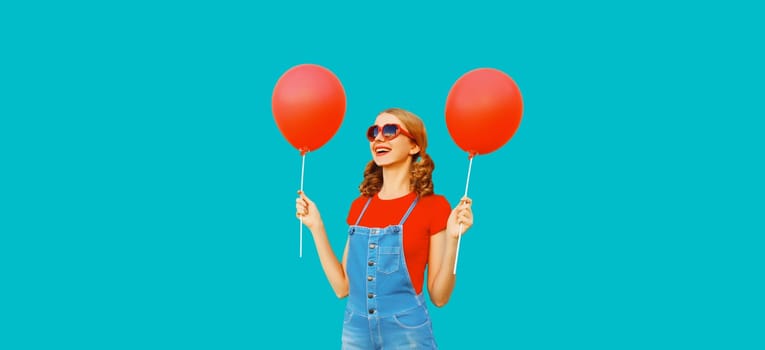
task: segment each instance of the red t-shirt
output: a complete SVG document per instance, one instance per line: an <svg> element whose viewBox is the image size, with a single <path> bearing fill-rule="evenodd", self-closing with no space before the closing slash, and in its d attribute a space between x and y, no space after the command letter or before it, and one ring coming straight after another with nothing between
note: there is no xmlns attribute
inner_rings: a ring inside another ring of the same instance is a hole
<svg viewBox="0 0 765 350"><path fill-rule="evenodd" d="M428 260L431 235L438 233L445 230L448 217L452 208L444 196L434 194L425 196L420 199L403 226L403 247L405 260L412 284L417 294L422 292L425 268ZM402 197L388 200L381 200L376 194L372 200L358 225L368 227L378 227L383 228L389 225L398 225L409 207L416 197L416 192L412 192ZM362 195L353 201L347 219L348 225L354 225L357 219L369 197Z"/></svg>

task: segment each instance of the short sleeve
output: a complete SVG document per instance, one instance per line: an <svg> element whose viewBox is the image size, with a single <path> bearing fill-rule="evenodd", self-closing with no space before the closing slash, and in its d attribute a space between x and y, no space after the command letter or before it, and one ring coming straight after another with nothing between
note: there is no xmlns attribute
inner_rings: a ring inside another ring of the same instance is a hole
<svg viewBox="0 0 765 350"><path fill-rule="evenodd" d="M350 209L346 220L348 225L354 225L368 197L360 196L352 202Z"/></svg>
<svg viewBox="0 0 765 350"><path fill-rule="evenodd" d="M436 234L446 229L448 218L451 212L451 207L447 199L443 196L433 194L429 200L428 211L429 211L428 215L431 219L429 223L429 230L431 235Z"/></svg>

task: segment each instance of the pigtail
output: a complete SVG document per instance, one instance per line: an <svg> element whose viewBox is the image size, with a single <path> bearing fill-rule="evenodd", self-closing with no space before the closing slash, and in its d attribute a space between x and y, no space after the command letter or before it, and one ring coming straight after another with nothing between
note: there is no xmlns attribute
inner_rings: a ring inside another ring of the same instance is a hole
<svg viewBox="0 0 765 350"><path fill-rule="evenodd" d="M365 196L373 196L378 193L381 189L383 182L382 168L380 167L372 159L367 165L364 171L363 180L359 187L360 193Z"/></svg>
<svg viewBox="0 0 765 350"><path fill-rule="evenodd" d="M431 158L427 153L423 153L418 156L414 156L411 168L411 175L410 182L413 190L421 197L435 193L434 192L434 185L432 179L432 174L435 168L435 164Z"/></svg>

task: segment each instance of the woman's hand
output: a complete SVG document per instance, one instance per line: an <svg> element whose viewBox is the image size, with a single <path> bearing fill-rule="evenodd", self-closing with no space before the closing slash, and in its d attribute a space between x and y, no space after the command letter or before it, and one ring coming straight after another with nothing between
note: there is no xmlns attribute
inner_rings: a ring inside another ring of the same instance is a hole
<svg viewBox="0 0 765 350"><path fill-rule="evenodd" d="M447 224L447 237L457 239L460 235L465 233L473 224L472 201L469 197L463 197L461 200L459 205L452 210L449 216Z"/></svg>
<svg viewBox="0 0 765 350"><path fill-rule="evenodd" d="M296 200L296 216L298 219L302 218L303 224L307 226L312 232L321 227L323 224L319 211L315 203L310 200L302 191L298 191L299 196Z"/></svg>

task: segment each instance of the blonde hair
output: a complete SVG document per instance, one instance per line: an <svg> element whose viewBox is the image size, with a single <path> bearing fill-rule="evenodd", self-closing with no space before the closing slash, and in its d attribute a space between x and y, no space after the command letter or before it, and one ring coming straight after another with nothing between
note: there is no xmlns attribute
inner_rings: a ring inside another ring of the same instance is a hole
<svg viewBox="0 0 765 350"><path fill-rule="evenodd" d="M398 118L409 133L414 137L414 141L420 148L419 152L411 156L410 183L411 189L416 192L418 196L422 197L434 193L434 185L432 179L432 175L435 165L430 156L426 153L427 145L427 135L423 121L416 114L400 108L390 108L383 111L378 114L392 114ZM383 184L382 168L380 167L372 160L366 166L364 173L363 180L359 187L360 193L366 196L373 196L379 192Z"/></svg>

